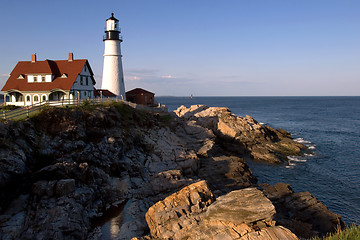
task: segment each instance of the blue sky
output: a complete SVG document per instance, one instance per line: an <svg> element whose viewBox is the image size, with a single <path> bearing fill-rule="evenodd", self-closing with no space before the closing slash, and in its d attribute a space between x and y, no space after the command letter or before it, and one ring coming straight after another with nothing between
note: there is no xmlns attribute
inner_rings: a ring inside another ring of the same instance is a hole
<svg viewBox="0 0 360 240"><path fill-rule="evenodd" d="M0 86L4 84L17 61L31 60L31 54L36 53L39 60L50 59L67 59L68 52L73 52L75 57L88 59L95 75L98 88L101 84L104 45L102 38L104 31L105 21L113 12L119 20L123 38L122 49L126 91L138 87L153 91L157 95L187 96L191 94L198 96L287 96L360 95L360 0L235 0L216 1L208 0L164 0L68 1L38 1L0 0Z"/></svg>

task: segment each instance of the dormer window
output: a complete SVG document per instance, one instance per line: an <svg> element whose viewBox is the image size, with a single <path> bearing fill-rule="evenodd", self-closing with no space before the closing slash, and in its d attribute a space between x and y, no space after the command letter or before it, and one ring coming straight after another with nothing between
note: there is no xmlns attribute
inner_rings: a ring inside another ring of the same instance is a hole
<svg viewBox="0 0 360 240"><path fill-rule="evenodd" d="M35 83L36 81L37 83L37 76L35 76L33 78Z"/></svg>
<svg viewBox="0 0 360 240"><path fill-rule="evenodd" d="M44 82L45 82L45 76L41 76L41 81Z"/></svg>
<svg viewBox="0 0 360 240"><path fill-rule="evenodd" d="M69 76L65 73L64 72L61 76L61 78L67 78Z"/></svg>
<svg viewBox="0 0 360 240"><path fill-rule="evenodd" d="M20 74L17 79L24 79L25 78L24 74Z"/></svg>

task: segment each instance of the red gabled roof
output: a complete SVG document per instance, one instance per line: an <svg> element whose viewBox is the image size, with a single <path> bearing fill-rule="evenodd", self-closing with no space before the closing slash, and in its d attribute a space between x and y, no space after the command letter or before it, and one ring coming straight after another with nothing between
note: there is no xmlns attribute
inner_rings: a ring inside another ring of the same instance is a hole
<svg viewBox="0 0 360 240"><path fill-rule="evenodd" d="M138 94L145 93L155 95L155 94L146 90L140 88L136 88L132 90L131 90L125 93L128 94Z"/></svg>
<svg viewBox="0 0 360 240"><path fill-rule="evenodd" d="M13 89L21 91L48 91L53 89L57 89L70 90L74 83L77 77L81 72L85 64L86 64L90 72L91 76L93 76L93 73L87 60L85 59L80 59L71 61L65 60L55 60L57 61L49 60L32 62L30 61L21 61L17 63L17 64L11 73L9 78L6 83L2 89L2 91L7 91ZM28 83L27 74L51 74L55 76L52 82L40 82ZM65 73L67 76L67 78L61 78L61 75ZM18 79L20 74L24 75L24 79Z"/></svg>

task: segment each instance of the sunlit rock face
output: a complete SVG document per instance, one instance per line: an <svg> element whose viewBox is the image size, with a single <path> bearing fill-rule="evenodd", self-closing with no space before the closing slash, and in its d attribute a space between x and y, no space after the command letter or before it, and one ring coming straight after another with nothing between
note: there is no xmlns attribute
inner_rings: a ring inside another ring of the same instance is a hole
<svg viewBox="0 0 360 240"><path fill-rule="evenodd" d="M171 195L149 208L146 214L146 219L150 229L151 235L156 239L172 239L176 240L185 239L269 239L299 239L291 231L283 227L278 226L274 226L273 216L276 213L275 208L269 199L265 197L263 193L255 188L247 188L240 190L233 191L215 199L204 180L190 185Z"/></svg>
<svg viewBox="0 0 360 240"><path fill-rule="evenodd" d="M220 139L225 142L223 146L230 151L242 154L246 153L256 160L272 163L280 163L285 161L287 155L301 155L301 150L306 148L305 146L292 140L290 134L282 129L276 130L268 126L265 126L257 122L256 120L249 116L243 117L232 114L228 108L220 107L208 107L204 105L194 105L189 108L182 106L174 111L176 115L188 121L192 121L198 125L210 130Z"/></svg>

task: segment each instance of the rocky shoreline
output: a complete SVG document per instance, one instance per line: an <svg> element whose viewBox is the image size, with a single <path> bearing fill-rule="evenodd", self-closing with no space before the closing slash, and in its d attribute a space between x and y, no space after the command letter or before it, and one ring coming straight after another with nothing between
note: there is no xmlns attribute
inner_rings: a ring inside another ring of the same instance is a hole
<svg viewBox="0 0 360 240"><path fill-rule="evenodd" d="M273 186L266 184L259 185L244 159L250 158L274 164L285 162L288 155L300 155L307 150L305 146L292 140L291 135L284 130L262 125L249 116L244 117L236 116L227 109L197 105L187 108L183 106L172 113L154 113L134 109L120 102L103 106L87 106L71 108L46 108L38 115L24 121L0 123L1 150L0 155L0 239L99 239L101 234L94 225L95 221L114 206L125 205L123 212L125 216L119 228L112 229L119 239L268 239L288 239L307 238L328 233L343 224L340 216L330 211L308 192L294 193L288 184L280 183Z"/></svg>

